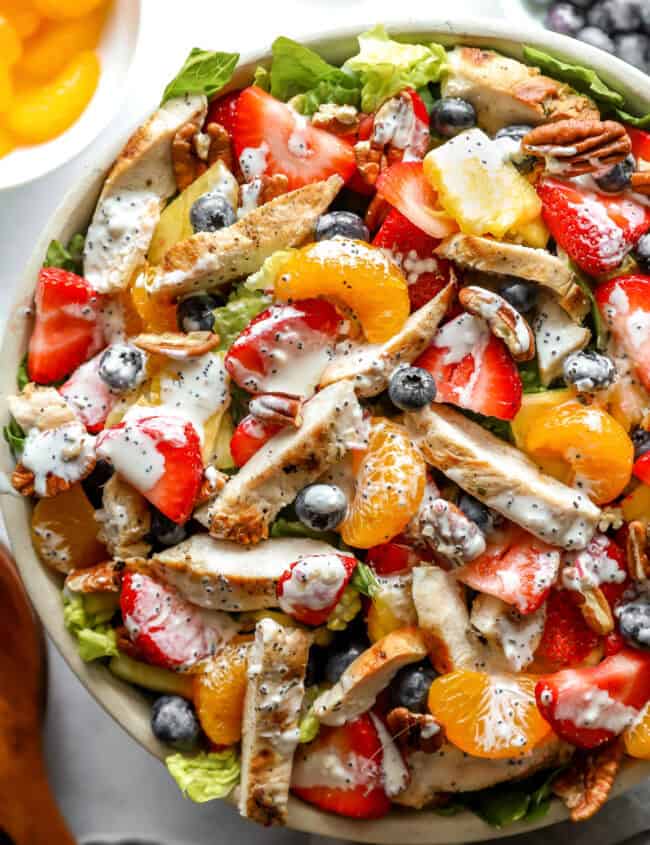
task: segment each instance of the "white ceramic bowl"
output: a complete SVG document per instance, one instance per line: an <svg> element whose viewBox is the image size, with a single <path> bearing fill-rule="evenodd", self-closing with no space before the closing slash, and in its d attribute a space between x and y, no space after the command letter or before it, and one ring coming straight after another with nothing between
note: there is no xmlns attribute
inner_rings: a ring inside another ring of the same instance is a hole
<svg viewBox="0 0 650 845"><path fill-rule="evenodd" d="M116 679L103 665L83 663L63 623L60 577L47 570L37 559L30 538L30 505L26 500L3 496L2 509L20 572L37 612L55 643L83 684L136 741L162 760L169 750L157 742L150 731L150 706L138 690ZM633 68L583 43L540 29L510 33L506 24L496 21L452 17L423 20L405 19L387 22L390 33L444 42L448 46L458 41L479 46L492 47L520 58L522 44L531 44L569 60L592 67L628 98L631 108L650 110L650 79ZM457 843L498 838L542 827L566 818L565 809L556 800L545 818L533 825L518 823L498 832L467 811L453 817L442 817L432 812L396 810L380 821L356 821L326 814L296 799L290 799L289 826L299 830L361 842L424 845L428 843ZM22 314L31 297L48 242L54 237L66 241L73 233L86 229L104 176L100 174L74 188L47 226L22 279L2 347L0 381L1 423L9 419L5 396L15 391L15 372L25 352L31 327ZM309 35L299 38L333 62L341 62L356 51L356 34L361 30L342 27L317 36ZM268 45L262 45L245 56L231 86L237 87L249 82L255 65L269 60ZM633 786L650 774L650 763L629 760L617 782L614 795ZM11 473L14 464L6 444L0 449L0 469ZM97 164L108 168L109 160Z"/></svg>
<svg viewBox="0 0 650 845"><path fill-rule="evenodd" d="M59 136L46 143L18 148L0 159L0 190L29 182L54 170L71 160L94 140L117 112L127 91L126 80L135 55L140 30L141 0L113 0L102 34L98 49L101 65L100 79L93 97L83 113L73 125Z"/></svg>

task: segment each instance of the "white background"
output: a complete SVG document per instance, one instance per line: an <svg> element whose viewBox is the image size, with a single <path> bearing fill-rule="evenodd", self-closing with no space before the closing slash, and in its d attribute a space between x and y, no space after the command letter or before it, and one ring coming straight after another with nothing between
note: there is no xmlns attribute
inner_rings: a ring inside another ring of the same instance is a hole
<svg viewBox="0 0 650 845"><path fill-rule="evenodd" d="M363 27L396 15L423 17L449 11L482 14L499 14L499 0L305 0L301 4L287 0L145 0L142 38L122 108L102 138L76 160L35 183L0 194L0 322L6 317L14 286L43 227L67 191L103 157L103 151L124 135L158 102L163 85L172 77L192 45L238 52L269 43L278 34L294 36L350 22ZM65 817L78 838L96 834L137 835L157 841L190 845L218 842L306 843L307 837L285 831L262 831L238 819L233 809L217 803L199 806L183 800L163 768L125 735L101 710L76 681L58 655L51 648L48 716L46 723L46 745L51 778ZM590 845L597 836L600 845L618 841L645 826L647 795L640 789L609 806L598 823L575 828L564 825L555 828L552 837L547 832L527 838L529 845L552 841Z"/></svg>

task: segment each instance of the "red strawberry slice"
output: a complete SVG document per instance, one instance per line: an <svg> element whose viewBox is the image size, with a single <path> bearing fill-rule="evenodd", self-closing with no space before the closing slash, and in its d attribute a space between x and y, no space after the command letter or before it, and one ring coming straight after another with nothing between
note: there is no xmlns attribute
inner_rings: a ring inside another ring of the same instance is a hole
<svg viewBox="0 0 650 845"><path fill-rule="evenodd" d="M381 173L376 184L377 192L389 203L396 208L414 225L434 238L443 238L459 230L456 222L438 207L436 193L424 176L422 162L416 161L395 163Z"/></svg>
<svg viewBox="0 0 650 845"><path fill-rule="evenodd" d="M552 589L547 600L545 625L541 640L535 655L547 662L561 667L580 664L597 646L601 638L587 626L574 594L569 591Z"/></svg>
<svg viewBox="0 0 650 845"><path fill-rule="evenodd" d="M639 378L646 389L650 390L650 276L636 274L617 277L599 285L596 291L596 298L600 311L612 334L624 352L634 364Z"/></svg>
<svg viewBox="0 0 650 845"><path fill-rule="evenodd" d="M322 727L318 738L311 744L300 747L294 759L292 775L292 792L303 800L323 810L344 816L366 819L383 817L390 811L391 803L382 784L382 772L383 752L377 730L368 714L364 715L340 727ZM323 771L323 786L314 785L314 772ZM340 764L333 766L333 758Z"/></svg>
<svg viewBox="0 0 650 845"><path fill-rule="evenodd" d="M508 604L514 605L522 614L529 614L538 609L546 599L557 576L560 562L560 550L542 542L517 526L509 526L490 538L486 551L476 559L456 570L457 579L476 590L495 596Z"/></svg>
<svg viewBox="0 0 650 845"><path fill-rule="evenodd" d="M647 484L650 484L650 451L637 459L633 467L633 474L642 481Z"/></svg>
<svg viewBox="0 0 650 845"><path fill-rule="evenodd" d="M409 295L412 311L416 310L428 302L448 283L450 276L450 266L448 261L434 255L434 251L441 241L432 237L417 227L395 207L388 214L373 240L374 245L389 251L404 273L409 286Z"/></svg>
<svg viewBox="0 0 650 845"><path fill-rule="evenodd" d="M342 320L335 307L324 299L297 300L289 305L275 305L259 314L235 340L225 358L225 366L233 379L241 388L253 393L279 393L292 396L309 396L314 392L321 375L333 352L333 343L337 336Z"/></svg>
<svg viewBox="0 0 650 845"><path fill-rule="evenodd" d="M545 177L536 187L543 204L543 219L556 241L575 263L588 273L595 276L615 270L640 238L650 227L650 209L624 195L614 196L586 189L576 184Z"/></svg>
<svg viewBox="0 0 650 845"><path fill-rule="evenodd" d="M118 472L164 514L175 523L183 523L190 517L202 482L203 468L200 440L192 424L180 418L171 416L153 416L134 420L127 419L116 426L101 432L97 440L97 455L111 463Z"/></svg>
<svg viewBox="0 0 650 845"><path fill-rule="evenodd" d="M646 161L650 161L650 133L630 126L625 126L626 130L632 142L632 152L636 159L640 159Z"/></svg>
<svg viewBox="0 0 650 845"><path fill-rule="evenodd" d="M625 555L622 548L615 542L604 534L596 534L582 551L564 553L562 575L562 583L566 590L579 593L586 588L599 586L613 610L630 585Z"/></svg>
<svg viewBox="0 0 650 845"><path fill-rule="evenodd" d="M337 174L347 181L355 171L356 165L353 148L349 143L328 132L312 126L307 119L256 86L251 86L242 91L238 100L233 131L234 147L242 169L248 181L262 174L285 174L289 179L288 188L292 190L308 184L326 179L332 175Z"/></svg>
<svg viewBox="0 0 650 845"><path fill-rule="evenodd" d="M439 328L430 347L413 364L428 370L434 377L437 388L436 401L450 403L486 415L505 420L513 419L520 408L523 390L520 375L515 363L503 342L491 334L485 321L464 312Z"/></svg>
<svg viewBox="0 0 650 845"><path fill-rule="evenodd" d="M230 442L230 452L236 466L241 467L269 440L284 427L280 425L261 420L251 414L243 418L235 429Z"/></svg>
<svg viewBox="0 0 650 845"><path fill-rule="evenodd" d="M220 620L185 600L170 585L162 584L141 573L127 572L122 579L120 606L124 623L130 638L140 654L150 663L168 669L186 669L214 654L224 641L224 636L229 632L219 625Z"/></svg>
<svg viewBox="0 0 650 845"><path fill-rule="evenodd" d="M398 542L402 539L398 536L391 541L369 548L367 555L367 562L375 571L378 575L385 576L407 571L420 563L420 558L406 542Z"/></svg>
<svg viewBox="0 0 650 845"><path fill-rule="evenodd" d="M566 669L540 678L536 686L536 699L539 710L560 738L581 748L594 748L612 739L623 732L635 720L639 712L650 698L650 653L627 648L604 660L598 666L576 669Z"/></svg>
<svg viewBox="0 0 650 845"><path fill-rule="evenodd" d="M84 424L89 432L96 433L103 429L106 419L119 397L111 391L106 383L99 377L99 364L103 353L100 353L76 369L67 381L58 390Z"/></svg>
<svg viewBox="0 0 650 845"><path fill-rule="evenodd" d="M97 319L102 300L85 279L73 273L55 267L47 267L40 270L35 297L35 326L29 342L27 367L30 379L40 384L50 384L60 380L69 374L103 346L103 337Z"/></svg>
<svg viewBox="0 0 650 845"><path fill-rule="evenodd" d="M291 564L279 579L276 589L279 605L283 611L301 623L316 626L326 623L339 601L357 565L357 561L354 557L336 554L315 554L307 555Z"/></svg>
<svg viewBox="0 0 650 845"><path fill-rule="evenodd" d="M212 101L209 106L205 123L206 127L210 122L215 122L224 127L231 136L234 132L238 101L241 90L236 90L218 98Z"/></svg>

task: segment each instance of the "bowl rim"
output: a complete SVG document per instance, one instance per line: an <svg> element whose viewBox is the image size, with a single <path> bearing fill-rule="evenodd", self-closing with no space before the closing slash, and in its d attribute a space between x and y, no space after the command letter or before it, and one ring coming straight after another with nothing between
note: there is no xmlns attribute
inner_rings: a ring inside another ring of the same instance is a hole
<svg viewBox="0 0 650 845"><path fill-rule="evenodd" d="M104 665L82 663L73 640L63 625L60 575L45 569L36 556L30 539L29 502L17 496L1 496L0 505L20 573L38 615L66 662L93 697L139 744L162 761L170 751L152 736L149 725L148 705L142 692L113 676ZM632 107L650 109L650 77L593 47L539 28L518 28L515 33L504 23L495 19L432 15L424 19L413 17L393 17L384 23L389 34L439 41L448 45L459 42L498 49L520 59L522 44L530 44L565 59L593 67L604 80L623 92ZM534 823L518 822L498 831L467 811L446 818L426 809L416 811L394 808L388 816L377 821L359 821L328 814L290 797L288 828L330 837L370 843L456 843L496 839L545 827L567 818L567 812L558 800L554 801L546 817ZM1 352L4 365L0 374L0 411L3 423L8 419L7 395L15 391L15 371L25 352L29 333L29 312L35 281L50 239L67 239L88 224L107 169L126 138L119 139L99 166L76 184L47 223L16 289L14 303L8 317ZM349 55L356 35L373 24L361 19L323 32L298 35L297 40L323 53L332 62ZM270 63L270 46L266 44L245 51L229 88L234 88L250 78L254 65ZM631 788L650 775L650 761L627 760L611 797ZM7 445L0 449L0 470L11 473L14 463ZM228 800L233 804L237 791Z"/></svg>

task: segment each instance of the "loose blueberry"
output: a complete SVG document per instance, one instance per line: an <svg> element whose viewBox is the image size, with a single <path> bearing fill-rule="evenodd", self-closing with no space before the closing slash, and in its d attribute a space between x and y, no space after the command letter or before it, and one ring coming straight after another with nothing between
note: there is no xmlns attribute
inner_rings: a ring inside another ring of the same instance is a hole
<svg viewBox="0 0 650 845"><path fill-rule="evenodd" d="M631 153L621 162L615 165L603 173L594 178L600 190L606 193L620 193L627 189L630 185L632 173L636 170L636 162L634 157Z"/></svg>
<svg viewBox="0 0 650 845"><path fill-rule="evenodd" d="M630 34L618 34L614 40L614 52L617 57L646 73L650 73L650 36L639 33L634 33Z"/></svg>
<svg viewBox="0 0 650 845"><path fill-rule="evenodd" d="M500 295L516 310L522 314L526 314L534 308L537 302L539 292L537 287L534 283L515 278L508 278L500 285L499 290Z"/></svg>
<svg viewBox="0 0 650 845"><path fill-rule="evenodd" d="M98 371L100 377L108 386L112 390L116 392L125 392L133 389L145 378L144 356L141 350L129 344L115 343L108 347L101 356Z"/></svg>
<svg viewBox="0 0 650 845"><path fill-rule="evenodd" d="M477 122L477 116L474 106L464 99L451 97L443 97L434 103L430 117L430 125L432 130L439 135L448 138L456 135L475 126Z"/></svg>
<svg viewBox="0 0 650 845"><path fill-rule="evenodd" d="M647 233L640 238L636 245L634 256L642 272L646 273L650 273L650 233Z"/></svg>
<svg viewBox="0 0 650 845"><path fill-rule="evenodd" d="M634 647L642 649L650 649L650 602L643 598L638 598L619 607L616 612L619 622L620 633L628 644Z"/></svg>
<svg viewBox="0 0 650 845"><path fill-rule="evenodd" d="M492 511L485 505L470 495L463 492L460 496L458 502L458 506L468 519L475 523L484 534L490 533L495 528L495 517Z"/></svg>
<svg viewBox="0 0 650 845"><path fill-rule="evenodd" d="M359 641L350 641L331 647L328 653L323 672L324 679L327 683L334 684L337 682L345 670L368 648L367 644Z"/></svg>
<svg viewBox="0 0 650 845"><path fill-rule="evenodd" d="M325 649L313 644L310 648L304 684L307 687L313 686L319 683L323 675L323 668L325 664L327 654Z"/></svg>
<svg viewBox="0 0 650 845"><path fill-rule="evenodd" d="M221 193L214 191L202 195L193 204L190 210L190 222L194 232L213 232L229 226L235 223L237 218L233 207Z"/></svg>
<svg viewBox="0 0 650 845"><path fill-rule="evenodd" d="M152 706L151 721L151 728L156 738L172 747L182 751L190 751L196 747L201 733L199 722L191 703L182 697L169 695L158 698Z"/></svg>
<svg viewBox="0 0 650 845"><path fill-rule="evenodd" d="M186 298L180 301L177 308L177 322L180 330L187 333L194 331L212 331L215 320L213 310L219 306L219 299L209 294L198 294Z"/></svg>
<svg viewBox="0 0 650 845"><path fill-rule="evenodd" d="M636 460L650 451L650 431L638 428L632 432L631 437L634 447L634 459Z"/></svg>
<svg viewBox="0 0 650 845"><path fill-rule="evenodd" d="M151 506L151 525L150 534L153 540L158 544L165 547L176 545L186 539L188 534L186 526L182 524L175 523L156 508Z"/></svg>
<svg viewBox="0 0 650 845"><path fill-rule="evenodd" d="M432 375L424 368L409 366L402 366L394 371L389 381L388 394L391 401L394 405L402 410L416 410L430 404L436 397L436 384Z"/></svg>
<svg viewBox="0 0 650 845"><path fill-rule="evenodd" d="M296 498L294 505L298 519L308 528L318 531L326 531L333 530L346 516L348 504L346 496L342 489L336 485L323 483L314 483L301 489Z"/></svg>
<svg viewBox="0 0 650 845"><path fill-rule="evenodd" d="M614 382L617 374L615 365L611 358L594 351L581 351L572 354L566 358L563 364L563 374L566 382L575 386L579 392L590 393L607 388Z"/></svg>
<svg viewBox="0 0 650 845"><path fill-rule="evenodd" d="M315 229L315 240L318 241L330 239L338 236L365 241L368 241L370 236L368 228L359 215L349 211L332 211L320 216L317 221Z"/></svg>
<svg viewBox="0 0 650 845"><path fill-rule="evenodd" d="M571 3L565 2L560 2L554 4L549 8L545 18L545 25L550 29L558 33L575 36L577 32L585 26L585 16L576 8Z"/></svg>
<svg viewBox="0 0 650 845"><path fill-rule="evenodd" d="M508 138L517 141L521 141L525 135L529 133L533 128L532 126L524 124L512 124L498 130L495 137L497 139Z"/></svg>
<svg viewBox="0 0 650 845"><path fill-rule="evenodd" d="M641 27L640 0L598 0L589 10L587 14L587 22L589 26L595 27L607 33L629 33L635 31Z"/></svg>
<svg viewBox="0 0 650 845"><path fill-rule="evenodd" d="M81 483L85 493L94 508L98 509L102 507L103 491L104 486L114 473L113 467L107 462L102 460L98 460L90 475L85 478Z"/></svg>
<svg viewBox="0 0 650 845"><path fill-rule="evenodd" d="M614 53L614 41L604 31L596 27L588 26L577 32L576 38L590 45L609 53Z"/></svg>
<svg viewBox="0 0 650 845"><path fill-rule="evenodd" d="M397 673L390 686L391 702L394 707L404 707L414 713L428 713L428 696L431 685L437 676L436 672L427 661L427 663L413 664L405 667Z"/></svg>

